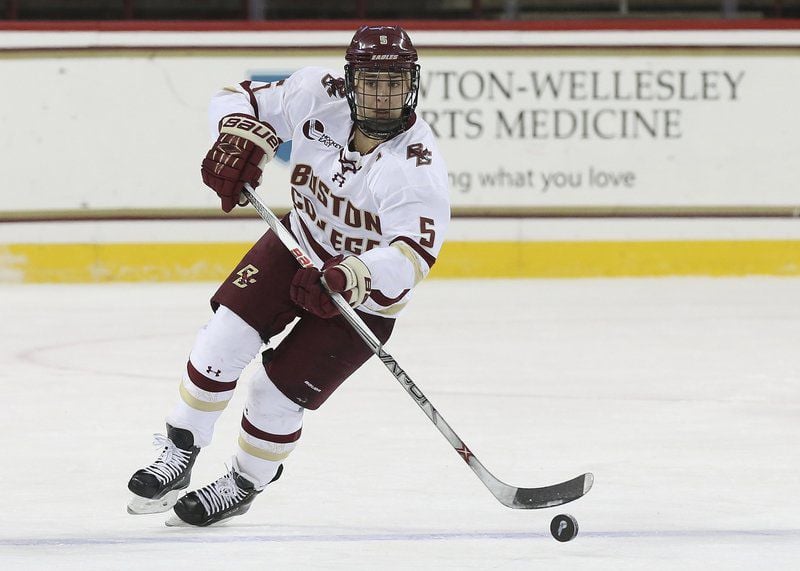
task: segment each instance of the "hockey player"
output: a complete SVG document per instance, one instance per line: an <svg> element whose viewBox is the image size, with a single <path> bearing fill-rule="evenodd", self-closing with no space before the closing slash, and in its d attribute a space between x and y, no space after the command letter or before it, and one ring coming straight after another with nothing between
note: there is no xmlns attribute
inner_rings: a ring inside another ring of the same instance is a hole
<svg viewBox="0 0 800 571"><path fill-rule="evenodd" d="M398 26L361 26L346 51L344 75L321 68L303 68L284 80L272 83L248 81L220 92L211 100L210 115L214 143L201 165L203 181L219 196L225 213L244 203L240 194L244 184L258 185L264 167L282 141L292 140L290 191L293 209L282 221L322 270L301 267L270 230L255 244L211 298L214 315L197 335L179 389L180 399L167 418L167 435L155 437L161 451L155 462L135 473L127 486L134 495L128 506L129 513L160 513L174 507L175 516L167 523L206 526L246 512L257 495L281 476L285 459L299 442L304 411L316 409L373 354L337 311L320 279L333 291L341 293L383 343L389 338L396 319L410 299L415 285L427 275L441 248L450 219L446 168L429 126L415 114L420 76L416 50L406 32ZM294 320L293 328L278 345L261 352L262 364L251 378L235 455L227 473L212 483L177 498L189 486L191 470L201 448L210 443L216 421L231 398L243 368Z"/></svg>

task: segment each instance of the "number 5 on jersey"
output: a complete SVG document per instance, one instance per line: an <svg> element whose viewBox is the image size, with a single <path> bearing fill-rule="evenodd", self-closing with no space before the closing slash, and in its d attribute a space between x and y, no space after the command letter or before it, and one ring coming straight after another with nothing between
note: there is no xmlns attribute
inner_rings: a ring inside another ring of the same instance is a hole
<svg viewBox="0 0 800 571"><path fill-rule="evenodd" d="M420 239L420 244L425 247L429 248L433 247L435 239L434 220L426 217L420 217L420 232L424 237Z"/></svg>

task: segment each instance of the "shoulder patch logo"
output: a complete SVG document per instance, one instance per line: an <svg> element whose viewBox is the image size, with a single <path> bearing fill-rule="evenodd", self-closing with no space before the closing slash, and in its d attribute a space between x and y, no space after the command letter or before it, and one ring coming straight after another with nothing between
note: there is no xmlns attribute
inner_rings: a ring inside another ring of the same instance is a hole
<svg viewBox="0 0 800 571"><path fill-rule="evenodd" d="M423 147L422 143L415 143L407 147L407 159L416 158L416 166L430 165L432 161L432 152Z"/></svg>
<svg viewBox="0 0 800 571"><path fill-rule="evenodd" d="M321 83L330 97L336 97L345 98L345 85L344 78L339 77L335 79L331 74L327 74L321 79Z"/></svg>

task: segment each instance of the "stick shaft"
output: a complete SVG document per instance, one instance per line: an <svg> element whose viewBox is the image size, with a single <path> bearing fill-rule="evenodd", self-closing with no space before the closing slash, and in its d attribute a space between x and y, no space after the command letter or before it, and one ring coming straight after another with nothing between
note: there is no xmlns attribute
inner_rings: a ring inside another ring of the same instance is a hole
<svg viewBox="0 0 800 571"><path fill-rule="evenodd" d="M372 351L383 363L454 448L478 475L486 470L468 449L462 440L442 417L432 404L393 357L383 347L381 342L339 293L330 293L333 301L344 317ZM303 267L314 267L313 262L293 236L281 223L277 217L247 184L243 193L282 242Z"/></svg>
<svg viewBox="0 0 800 571"><path fill-rule="evenodd" d="M558 484L537 488L521 488L510 485L501 481L488 471L439 413L433 405L394 359L384 348L380 341L338 292L329 292L333 301L345 319L359 335L371 350L381 361L460 456L497 500L507 507L526 509L534 509L550 507L578 499L588 492L593 482L593 475L588 473ZM246 184L243 193L284 245L293 255L302 267L315 267L313 262L293 236L281 223L275 214L268 208L250 186Z"/></svg>

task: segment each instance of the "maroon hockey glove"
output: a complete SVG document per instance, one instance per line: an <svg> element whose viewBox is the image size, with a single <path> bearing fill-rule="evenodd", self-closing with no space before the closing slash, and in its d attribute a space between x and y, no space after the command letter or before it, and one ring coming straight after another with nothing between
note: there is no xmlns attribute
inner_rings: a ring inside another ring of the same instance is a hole
<svg viewBox="0 0 800 571"><path fill-rule="evenodd" d="M218 194L221 200L223 210L228 213L238 204L247 204L240 201L240 194L245 182L256 188L260 182L264 165L272 159L281 141L269 125L259 121L253 117L241 114L232 114L221 118L219 137L202 162L201 170L203 182Z"/></svg>
<svg viewBox="0 0 800 571"><path fill-rule="evenodd" d="M315 268L302 268L298 270L293 278L290 288L290 297L294 303L317 316L323 318L335 317L339 312L321 281L323 276L331 292L341 293L345 300L354 308L364 302L371 292L371 277L369 269L358 257L338 255L325 263L321 271Z"/></svg>

